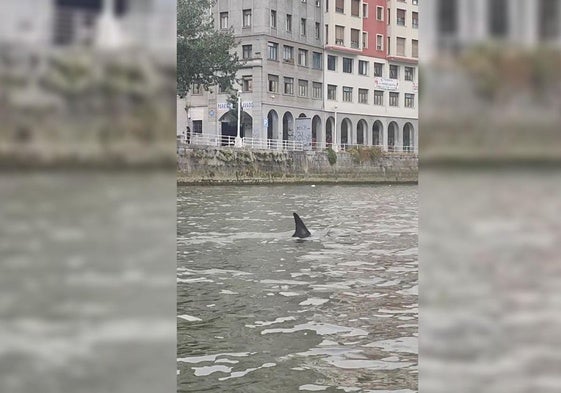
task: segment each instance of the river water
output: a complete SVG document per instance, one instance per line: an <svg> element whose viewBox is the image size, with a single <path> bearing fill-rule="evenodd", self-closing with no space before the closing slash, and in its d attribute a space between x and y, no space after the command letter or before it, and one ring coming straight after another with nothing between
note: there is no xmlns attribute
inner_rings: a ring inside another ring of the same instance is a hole
<svg viewBox="0 0 561 393"><path fill-rule="evenodd" d="M178 189L177 348L178 392L284 392L311 391L344 392L413 392L417 391L418 351L418 284L417 187L408 185L358 186L299 186L183 187ZM294 230L293 212L298 212L313 235L303 240L291 237Z"/></svg>
<svg viewBox="0 0 561 393"><path fill-rule="evenodd" d="M171 392L175 390L176 307L175 252L175 173L92 173L0 173L0 338L0 392L85 393L112 392L126 393Z"/></svg>

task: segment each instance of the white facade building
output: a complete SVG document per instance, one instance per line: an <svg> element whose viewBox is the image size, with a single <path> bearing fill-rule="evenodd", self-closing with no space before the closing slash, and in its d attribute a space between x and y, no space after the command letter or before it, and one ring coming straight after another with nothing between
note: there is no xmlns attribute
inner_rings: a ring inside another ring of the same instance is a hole
<svg viewBox="0 0 561 393"><path fill-rule="evenodd" d="M422 55L423 61L430 61L442 54L456 53L464 48L480 43L494 41L498 43L528 47L540 44L546 44L561 47L561 0L422 0L421 8L423 13L422 46Z"/></svg>
<svg viewBox="0 0 561 393"><path fill-rule="evenodd" d="M49 48L55 46L78 45L97 47L105 49L121 49L125 47L136 47L153 51L174 52L176 44L176 2L171 0L3 0L0 9L0 43L38 48Z"/></svg>

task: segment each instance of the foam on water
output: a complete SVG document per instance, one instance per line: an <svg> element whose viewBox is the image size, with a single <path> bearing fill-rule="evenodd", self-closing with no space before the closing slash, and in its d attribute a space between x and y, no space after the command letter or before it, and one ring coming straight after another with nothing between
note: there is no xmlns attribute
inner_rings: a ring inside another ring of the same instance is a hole
<svg viewBox="0 0 561 393"><path fill-rule="evenodd" d="M185 320L189 322L203 321L200 318L188 315L184 314L186 315L179 315L178 318Z"/></svg>
<svg viewBox="0 0 561 393"><path fill-rule="evenodd" d="M416 341L417 296L416 191L415 187L304 187L283 186L284 196L276 188L252 187L185 188L179 191L188 207L178 204L178 213L188 219L178 224L178 279L198 279L180 284L178 291L178 315L198 315L205 323L179 323L178 330L179 391L235 391L254 390L280 393L310 389L364 392L368 389L414 389L416 378L416 354L402 349L412 343L398 341L405 336ZM291 211L305 212L304 221L313 234L313 241L299 241L292 238L294 222ZM187 365L197 363L199 376ZM400 318L411 318L411 323L400 322Z"/></svg>
<svg viewBox="0 0 561 393"><path fill-rule="evenodd" d="M362 329L357 328L353 328L329 324L312 322L308 323L297 325L291 328L264 329L261 333L262 335L266 334L281 333L292 333L300 331L309 330L313 331L319 335L332 335L342 333L346 333L346 336L365 336L369 333Z"/></svg>
<svg viewBox="0 0 561 393"><path fill-rule="evenodd" d="M328 300L330 299L316 298L310 298L298 304L301 305L311 305L315 306L324 304L330 301Z"/></svg>

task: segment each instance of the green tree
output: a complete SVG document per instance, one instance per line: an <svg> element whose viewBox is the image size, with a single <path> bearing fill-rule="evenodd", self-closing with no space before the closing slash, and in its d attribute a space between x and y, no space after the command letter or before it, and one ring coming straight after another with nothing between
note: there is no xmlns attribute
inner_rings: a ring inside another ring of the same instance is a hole
<svg viewBox="0 0 561 393"><path fill-rule="evenodd" d="M214 22L212 14L212 10L217 0L178 0L177 7L177 91L179 96L185 96L194 82L207 89L211 86L219 84L225 86L230 85L241 65L238 55L232 50L238 45L231 29L218 31L214 27Z"/></svg>

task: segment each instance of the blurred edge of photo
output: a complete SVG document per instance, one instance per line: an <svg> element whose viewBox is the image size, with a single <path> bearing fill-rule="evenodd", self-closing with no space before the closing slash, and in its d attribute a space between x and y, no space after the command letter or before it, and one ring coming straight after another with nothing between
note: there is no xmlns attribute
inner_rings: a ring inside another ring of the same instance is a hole
<svg viewBox="0 0 561 393"><path fill-rule="evenodd" d="M0 289L0 391L89 392L103 391L136 392L175 391L176 303L175 291L176 199L176 2L172 0L5 0L0 6L0 202Z"/></svg>
<svg viewBox="0 0 561 393"><path fill-rule="evenodd" d="M561 325L557 311L559 300L556 289L561 283L561 272L557 264L561 229L557 216L560 209L561 113L561 0L518 1L500 0L424 0L420 5L421 76L420 85L420 300L420 390L433 392L508 391L560 391L559 364L552 360L559 349L556 333Z"/></svg>

